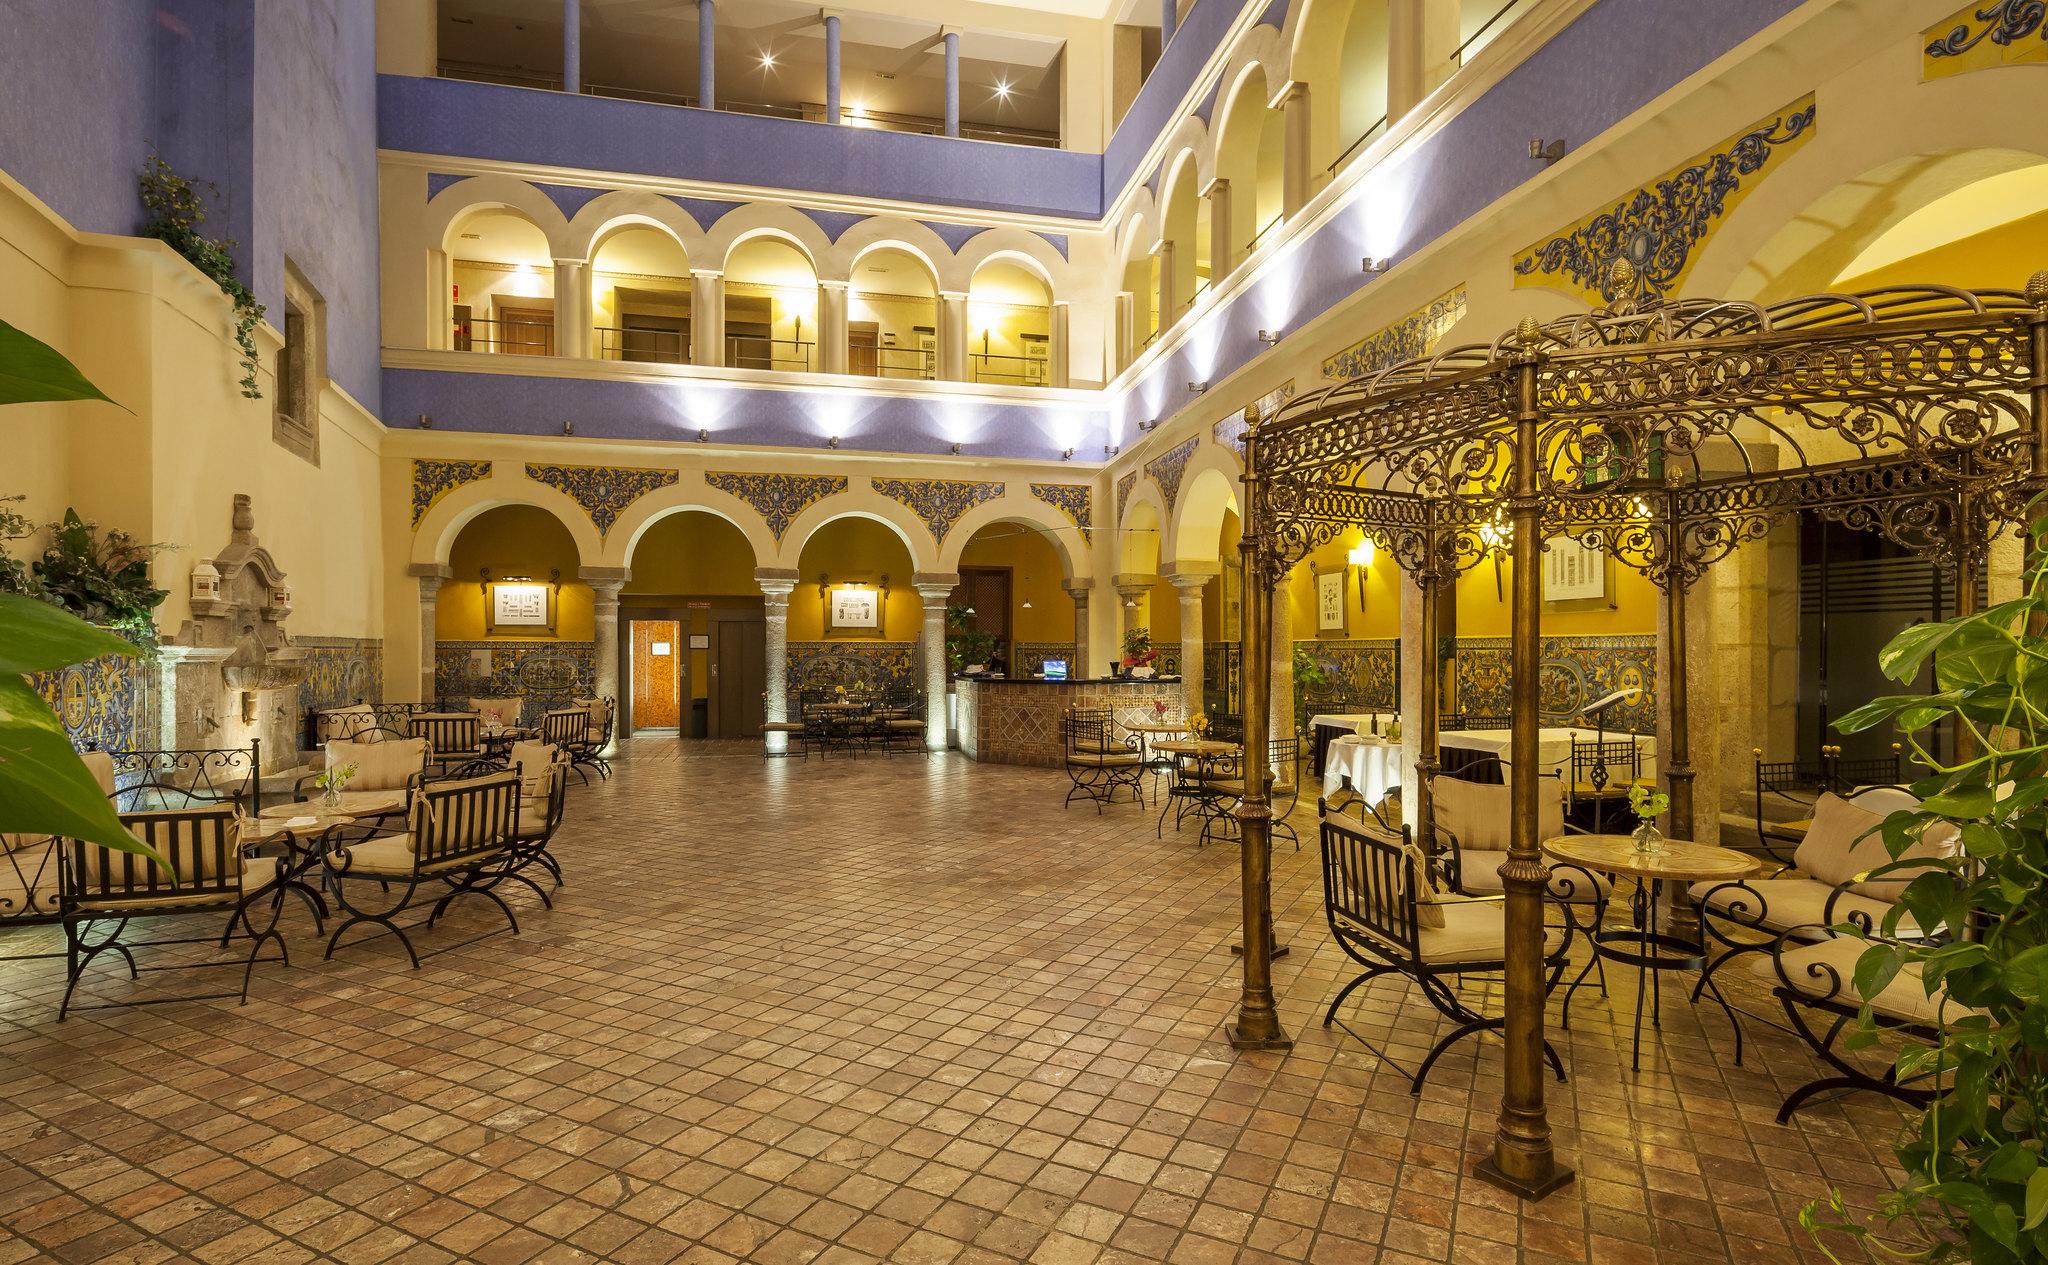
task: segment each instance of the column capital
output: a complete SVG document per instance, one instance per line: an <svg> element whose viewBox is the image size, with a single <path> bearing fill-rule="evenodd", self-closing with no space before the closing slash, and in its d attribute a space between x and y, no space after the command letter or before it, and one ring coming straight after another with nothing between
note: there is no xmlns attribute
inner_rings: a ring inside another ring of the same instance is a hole
<svg viewBox="0 0 2048 1265"><path fill-rule="evenodd" d="M1112 586L1121 594L1128 597L1141 595L1149 591L1158 577L1152 574L1130 573L1119 573L1111 577Z"/></svg>
<svg viewBox="0 0 2048 1265"><path fill-rule="evenodd" d="M708 280L721 280L724 276L723 268L699 268L693 267L689 269L691 277Z"/></svg>
<svg viewBox="0 0 2048 1265"><path fill-rule="evenodd" d="M407 566L407 574L422 579L446 580L453 577L452 568L446 564L434 563L414 563Z"/></svg>
<svg viewBox="0 0 2048 1265"><path fill-rule="evenodd" d="M1203 199L1212 199L1220 193L1228 193L1232 183L1229 178L1221 176L1215 176L1197 192Z"/></svg>
<svg viewBox="0 0 2048 1265"><path fill-rule="evenodd" d="M953 301L964 303L968 301L969 293L946 290L939 290L938 297L942 300Z"/></svg>
<svg viewBox="0 0 2048 1265"><path fill-rule="evenodd" d="M786 598L801 580L800 572L792 568L756 568L753 577L765 596Z"/></svg>
<svg viewBox="0 0 2048 1265"><path fill-rule="evenodd" d="M567 257L555 257L552 261L556 267L572 266L585 266L589 262L587 258Z"/></svg>
<svg viewBox="0 0 2048 1265"><path fill-rule="evenodd" d="M1222 573L1221 561L1175 561L1170 569L1162 573L1164 578L1185 592L1190 589L1198 591L1205 587L1210 581Z"/></svg>
<svg viewBox="0 0 2048 1265"><path fill-rule="evenodd" d="M819 278L817 284L820 290L844 292L850 290L850 280Z"/></svg>
<svg viewBox="0 0 2048 1265"><path fill-rule="evenodd" d="M1081 577L1062 580L1061 587L1078 601L1085 601L1090 594L1095 585L1095 580L1091 577Z"/></svg>
<svg viewBox="0 0 2048 1265"><path fill-rule="evenodd" d="M1269 99L1268 109L1282 109L1292 103L1306 99L1309 92L1309 84L1298 80L1289 80L1279 86Z"/></svg>
<svg viewBox="0 0 2048 1265"><path fill-rule="evenodd" d="M919 572L912 575L912 586L923 599L945 599L961 583L958 573L927 573Z"/></svg>
<svg viewBox="0 0 2048 1265"><path fill-rule="evenodd" d="M630 567L601 567L585 566L579 568L578 578L595 590L615 598L620 588L630 580Z"/></svg>

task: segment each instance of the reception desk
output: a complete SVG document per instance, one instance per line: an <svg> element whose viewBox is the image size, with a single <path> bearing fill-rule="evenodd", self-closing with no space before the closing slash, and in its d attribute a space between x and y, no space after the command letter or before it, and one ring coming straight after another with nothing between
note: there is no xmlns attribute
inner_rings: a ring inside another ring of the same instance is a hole
<svg viewBox="0 0 2048 1265"><path fill-rule="evenodd" d="M1141 681L1122 679L1053 681L1030 678L992 678L961 675L954 678L955 718L958 745L965 754L980 762L1059 767L1063 761L1059 719L1068 708L1109 710L1119 722L1152 719L1156 714L1155 702L1165 702L1169 719L1180 719L1183 708L1179 677Z"/></svg>

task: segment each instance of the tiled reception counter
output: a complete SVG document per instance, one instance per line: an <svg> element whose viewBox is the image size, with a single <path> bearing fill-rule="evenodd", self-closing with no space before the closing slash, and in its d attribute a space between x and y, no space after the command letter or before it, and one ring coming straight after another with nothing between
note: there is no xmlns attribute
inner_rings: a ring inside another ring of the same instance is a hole
<svg viewBox="0 0 2048 1265"><path fill-rule="evenodd" d="M1183 712L1179 677L1140 681L1120 679L1051 681L1029 678L993 679L959 676L954 681L958 746L976 761L1057 767L1062 763L1060 719L1066 708L1108 708L1119 721L1151 720L1156 715L1155 702L1165 702L1169 719L1179 719Z"/></svg>

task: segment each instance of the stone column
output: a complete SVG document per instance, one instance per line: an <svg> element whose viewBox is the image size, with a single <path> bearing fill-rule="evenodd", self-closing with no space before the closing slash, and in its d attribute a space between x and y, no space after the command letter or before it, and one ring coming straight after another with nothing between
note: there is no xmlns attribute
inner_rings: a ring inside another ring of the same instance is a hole
<svg viewBox="0 0 2048 1265"><path fill-rule="evenodd" d="M1136 339L1136 318L1135 295L1129 291L1120 291L1115 298L1112 330L1114 362L1111 367L1112 376L1130 364L1135 355Z"/></svg>
<svg viewBox="0 0 2048 1265"><path fill-rule="evenodd" d="M1075 606L1075 627L1073 659L1069 668L1070 677L1078 679L1093 678L1101 670L1091 661L1089 618L1093 579L1064 579L1062 586L1072 598Z"/></svg>
<svg viewBox="0 0 2048 1265"><path fill-rule="evenodd" d="M1210 231L1211 285L1220 284L1234 266L1234 246L1232 214L1232 188L1230 179L1217 176L1202 192L1202 196L1208 204L1210 216Z"/></svg>
<svg viewBox="0 0 2048 1265"><path fill-rule="evenodd" d="M1169 239L1158 242L1154 252L1157 263L1158 284L1157 293L1157 328L1162 331L1168 329L1177 317L1179 304L1183 297L1178 292L1176 272L1176 242Z"/></svg>
<svg viewBox="0 0 2048 1265"><path fill-rule="evenodd" d="M943 292L939 294L937 344L937 379L947 381L965 381L969 379L967 351L968 296L964 293Z"/></svg>
<svg viewBox="0 0 2048 1265"><path fill-rule="evenodd" d="M581 7L580 0L563 0L563 90L569 93L581 93L581 49L580 45Z"/></svg>
<svg viewBox="0 0 2048 1265"><path fill-rule="evenodd" d="M724 280L722 272L714 270L692 270L691 339L693 364L705 367L719 367L725 363Z"/></svg>
<svg viewBox="0 0 2048 1265"><path fill-rule="evenodd" d="M555 352L559 355L574 358L587 358L590 354L590 298L587 260L555 259L554 264L555 292Z"/></svg>
<svg viewBox="0 0 2048 1265"><path fill-rule="evenodd" d="M943 40L945 64L944 135L958 138L960 130L959 31L948 28L943 31Z"/></svg>
<svg viewBox="0 0 2048 1265"><path fill-rule="evenodd" d="M826 12L824 18L826 63L825 67L826 79L825 122L838 125L842 120L841 97L841 19L836 13Z"/></svg>
<svg viewBox="0 0 2048 1265"><path fill-rule="evenodd" d="M766 722L779 722L789 720L788 691L787 618L789 597L798 580L798 573L795 569L757 568L754 577L762 592L765 618L765 655L764 710ZM766 736L767 751L776 752L787 750L787 734L771 733Z"/></svg>
<svg viewBox="0 0 2048 1265"><path fill-rule="evenodd" d="M1387 92L1387 118L1390 124L1414 108L1424 94L1422 40L1426 0L1391 0L1388 5Z"/></svg>
<svg viewBox="0 0 2048 1265"><path fill-rule="evenodd" d="M1182 691L1184 717L1191 717L1203 709L1205 676L1203 659L1205 648L1203 595L1209 583L1221 573L1219 562L1176 562L1166 576L1179 592Z"/></svg>
<svg viewBox="0 0 2048 1265"><path fill-rule="evenodd" d="M437 631L437 599L441 586L453 573L448 566L440 564L410 564L407 571L419 581L420 621L420 653L417 702L430 703L436 701L435 662Z"/></svg>
<svg viewBox="0 0 2048 1265"><path fill-rule="evenodd" d="M930 750L944 750L950 745L948 693L948 666L945 648L947 601L960 582L958 573L920 573L912 575L913 584L923 603L921 650L924 690L926 698L926 745Z"/></svg>
<svg viewBox="0 0 2048 1265"><path fill-rule="evenodd" d="M819 367L821 372L839 374L848 373L849 351L849 324L848 319L849 283L844 281L821 281L819 285Z"/></svg>
<svg viewBox="0 0 2048 1265"><path fill-rule="evenodd" d="M1119 597L1119 644L1112 648L1111 655L1120 661L1122 652L1121 637L1140 625L1145 609L1142 604L1149 594L1156 577L1147 574L1125 573L1112 576L1112 584Z"/></svg>
<svg viewBox="0 0 2048 1265"><path fill-rule="evenodd" d="M716 109L715 74L715 0L698 0L699 23L698 42L699 76L698 107L709 110Z"/></svg>
<svg viewBox="0 0 2048 1265"><path fill-rule="evenodd" d="M623 708L626 702L621 697L618 636L619 592L631 575L627 568L582 567L578 576L591 587L593 594L595 697L613 699L615 707Z"/></svg>
<svg viewBox="0 0 2048 1265"><path fill-rule="evenodd" d="M1277 93L1273 105L1283 111L1283 136L1284 140L1282 196L1284 217L1291 218L1304 206L1310 194L1312 128L1308 85L1292 80Z"/></svg>
<svg viewBox="0 0 2048 1265"><path fill-rule="evenodd" d="M1071 384L1071 304L1061 301L1052 303L1049 312L1047 384L1053 387L1068 388Z"/></svg>

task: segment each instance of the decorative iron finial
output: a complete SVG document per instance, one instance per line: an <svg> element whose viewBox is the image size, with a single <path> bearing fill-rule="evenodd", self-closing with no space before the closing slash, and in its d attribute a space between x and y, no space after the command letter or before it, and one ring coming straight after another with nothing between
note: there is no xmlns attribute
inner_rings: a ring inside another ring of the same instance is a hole
<svg viewBox="0 0 2048 1265"><path fill-rule="evenodd" d="M1525 316L1518 325L1517 335L1518 339L1524 348L1533 348L1540 337L1540 323L1532 316Z"/></svg>
<svg viewBox="0 0 2048 1265"><path fill-rule="evenodd" d="M1637 269L1631 261L1624 257L1615 259L1611 272L1612 289L1618 295L1629 295L1634 289L1637 276Z"/></svg>
<svg viewBox="0 0 2048 1265"><path fill-rule="evenodd" d="M2042 270L2034 273L2029 279L2025 287L2025 295L2029 302L2039 305L2048 304L2048 270Z"/></svg>
<svg viewBox="0 0 2048 1265"><path fill-rule="evenodd" d="M1246 406L1244 410L1244 421L1247 426L1256 426L1261 419L1261 410L1258 402L1254 401Z"/></svg>

